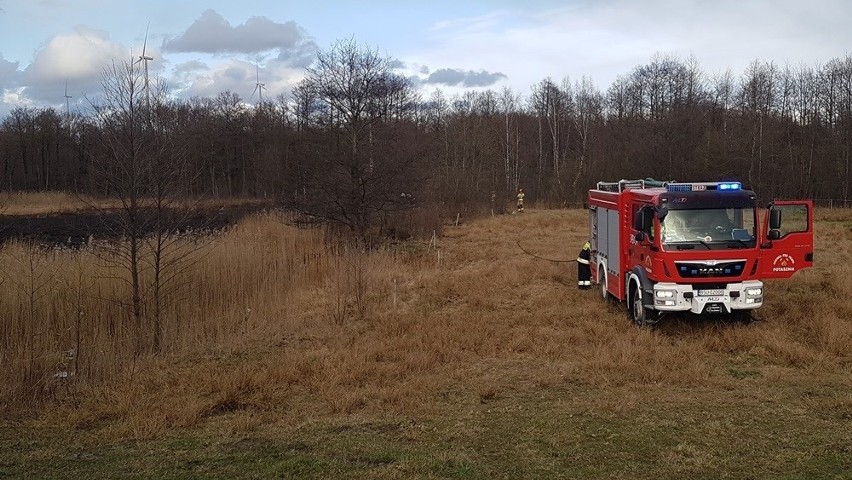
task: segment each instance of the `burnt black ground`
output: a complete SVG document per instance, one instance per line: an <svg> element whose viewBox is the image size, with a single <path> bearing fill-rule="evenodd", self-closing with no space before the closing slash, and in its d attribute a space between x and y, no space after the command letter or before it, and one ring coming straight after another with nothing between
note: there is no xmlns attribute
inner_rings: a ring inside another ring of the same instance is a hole
<svg viewBox="0 0 852 480"><path fill-rule="evenodd" d="M46 246L62 246L75 247L87 243L91 237L96 240L110 240L121 236L122 213L118 210L90 210L79 212L32 216L0 215L0 244L13 240L23 240ZM248 204L250 205L213 206L194 209L192 213L180 212L173 212L170 220L165 223L181 231L217 231L232 226L245 216L272 207L267 204ZM156 228L153 221L143 221L143 234L152 233ZM141 218L148 219L152 218L154 211L149 209L141 211Z"/></svg>

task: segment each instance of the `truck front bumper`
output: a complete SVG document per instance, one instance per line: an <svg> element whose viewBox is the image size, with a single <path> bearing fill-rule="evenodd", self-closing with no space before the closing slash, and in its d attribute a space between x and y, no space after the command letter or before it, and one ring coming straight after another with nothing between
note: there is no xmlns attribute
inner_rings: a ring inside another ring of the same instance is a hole
<svg viewBox="0 0 852 480"><path fill-rule="evenodd" d="M739 283L727 283L724 288L704 288L700 285L665 283L656 283L653 288L653 309L660 311L689 311L696 314L709 313L717 313L724 314L739 310L750 310L760 307L763 302L764 287L762 281L746 281Z"/></svg>

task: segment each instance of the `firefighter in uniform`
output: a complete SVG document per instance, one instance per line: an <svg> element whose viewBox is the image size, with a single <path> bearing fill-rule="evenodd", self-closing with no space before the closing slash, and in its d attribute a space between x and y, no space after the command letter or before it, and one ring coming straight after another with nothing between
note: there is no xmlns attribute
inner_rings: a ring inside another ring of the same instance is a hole
<svg viewBox="0 0 852 480"><path fill-rule="evenodd" d="M524 194L523 189L519 189L519 191L517 195L517 210L520 214L524 212Z"/></svg>
<svg viewBox="0 0 852 480"><path fill-rule="evenodd" d="M590 242L585 242L577 259L578 271L578 289L591 289L590 249Z"/></svg>

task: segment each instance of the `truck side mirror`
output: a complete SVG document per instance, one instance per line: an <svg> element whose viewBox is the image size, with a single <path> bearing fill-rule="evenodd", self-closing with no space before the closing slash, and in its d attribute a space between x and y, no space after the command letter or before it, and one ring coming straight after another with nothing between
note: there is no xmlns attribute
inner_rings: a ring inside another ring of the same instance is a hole
<svg viewBox="0 0 852 480"><path fill-rule="evenodd" d="M644 231L640 231L635 234L634 238L636 241L641 243L642 242L646 239L646 236Z"/></svg>
<svg viewBox="0 0 852 480"><path fill-rule="evenodd" d="M769 230L767 238L770 240L776 240L781 238L781 232L774 228L770 230Z"/></svg>
<svg viewBox="0 0 852 480"><path fill-rule="evenodd" d="M781 225L781 213L782 213L780 209L770 209L769 229L774 230L780 229Z"/></svg>
<svg viewBox="0 0 852 480"><path fill-rule="evenodd" d="M634 216L633 226L634 230L638 230L640 231L644 230L644 226L643 219L644 219L642 210L639 210Z"/></svg>
<svg viewBox="0 0 852 480"><path fill-rule="evenodd" d="M664 206L660 206L656 211L656 215L658 220L663 221L667 215L668 213L668 208Z"/></svg>

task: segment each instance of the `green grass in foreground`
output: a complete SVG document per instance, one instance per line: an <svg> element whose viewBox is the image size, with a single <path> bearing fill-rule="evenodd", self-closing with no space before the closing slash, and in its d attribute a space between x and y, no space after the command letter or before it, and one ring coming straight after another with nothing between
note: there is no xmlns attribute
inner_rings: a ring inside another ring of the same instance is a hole
<svg viewBox="0 0 852 480"><path fill-rule="evenodd" d="M227 414L207 424L204 429L184 431L154 441L100 441L97 431L60 431L6 425L0 428L0 478L500 478L852 478L852 414L845 403L831 402L848 394L824 380L819 385L778 388L746 377L728 391L651 386L610 390L572 385L544 388L538 391L502 392L484 404L472 395L443 405L441 413L408 418L359 415L337 417L293 427L275 426L274 419L249 434L227 433ZM642 399L625 409L616 408L619 396ZM610 407L593 406L596 398L611 398Z"/></svg>

